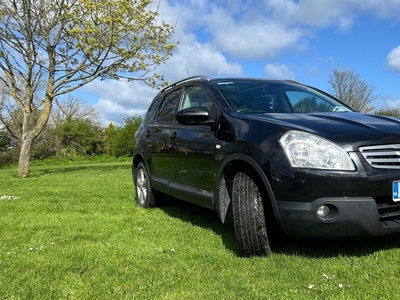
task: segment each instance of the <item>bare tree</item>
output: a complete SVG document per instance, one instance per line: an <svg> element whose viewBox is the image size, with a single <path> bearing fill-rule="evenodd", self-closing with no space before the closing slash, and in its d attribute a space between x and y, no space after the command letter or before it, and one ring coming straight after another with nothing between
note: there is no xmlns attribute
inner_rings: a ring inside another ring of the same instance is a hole
<svg viewBox="0 0 400 300"><path fill-rule="evenodd" d="M55 98L73 91L98 78L103 80L110 79L140 80L152 86L156 86L163 80L162 76L154 73L154 69L171 55L174 45L168 42L175 30L172 26L158 19L158 6L152 5L152 0L9 0L0 2L0 81L6 86L18 110L22 112L22 132L12 132L21 143L18 172L19 177L29 176L31 149L33 141L37 138L48 122ZM34 110L40 112L39 117L32 122ZM7 120L3 115L2 120Z"/></svg>
<svg viewBox="0 0 400 300"><path fill-rule="evenodd" d="M86 100L74 96L68 93L67 97L54 99L55 106L51 114L51 120L54 126L58 126L68 118L77 119L90 119L94 123L100 123L100 116L93 105L88 104Z"/></svg>
<svg viewBox="0 0 400 300"><path fill-rule="evenodd" d="M376 108L372 103L379 97L374 92L374 86L361 78L361 75L356 73L352 70L340 70L334 69L328 81L331 85L332 89L331 93L339 99L347 104L354 109L361 112L367 113L371 112Z"/></svg>
<svg viewBox="0 0 400 300"><path fill-rule="evenodd" d="M387 116L399 118L400 116L400 107L393 107L395 108L380 109L375 111L374 113L377 115Z"/></svg>

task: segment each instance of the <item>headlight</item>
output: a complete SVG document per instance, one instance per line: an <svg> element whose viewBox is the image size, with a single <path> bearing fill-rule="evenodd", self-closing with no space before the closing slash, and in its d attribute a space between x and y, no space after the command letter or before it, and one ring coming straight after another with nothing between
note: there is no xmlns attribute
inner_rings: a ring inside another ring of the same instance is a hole
<svg viewBox="0 0 400 300"><path fill-rule="evenodd" d="M354 171L355 169L354 165L350 157L344 149L333 143L327 140L312 134L300 131L287 131L280 139L279 142L293 167L300 168L311 168L320 169L339 170Z"/></svg>

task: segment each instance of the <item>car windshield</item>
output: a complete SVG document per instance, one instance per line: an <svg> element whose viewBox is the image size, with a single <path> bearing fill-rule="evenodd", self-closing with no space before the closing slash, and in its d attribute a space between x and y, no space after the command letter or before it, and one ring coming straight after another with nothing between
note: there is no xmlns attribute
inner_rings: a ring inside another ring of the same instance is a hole
<svg viewBox="0 0 400 300"><path fill-rule="evenodd" d="M322 92L302 85L287 82L252 80L221 80L214 82L222 94L231 107L238 113L308 113L323 112L344 112L353 111L349 107Z"/></svg>

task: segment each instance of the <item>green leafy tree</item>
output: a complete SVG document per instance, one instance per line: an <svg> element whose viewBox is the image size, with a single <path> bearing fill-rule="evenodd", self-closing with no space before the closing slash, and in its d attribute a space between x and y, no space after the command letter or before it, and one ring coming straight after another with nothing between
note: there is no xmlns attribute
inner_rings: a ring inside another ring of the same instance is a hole
<svg viewBox="0 0 400 300"><path fill-rule="evenodd" d="M89 119L73 119L70 117L68 117L65 122L58 126L55 131L57 134L63 147L64 156L88 155L95 154L101 146L99 143L100 139L98 137L101 131L101 129L93 124Z"/></svg>
<svg viewBox="0 0 400 300"><path fill-rule="evenodd" d="M9 135L5 129L1 129L0 127L0 151L4 151L5 149L9 147L10 143L10 139L11 140Z"/></svg>
<svg viewBox="0 0 400 300"><path fill-rule="evenodd" d="M361 75L356 73L352 70L340 70L334 69L332 72L328 81L331 85L331 93L336 97L354 109L361 112L368 113L372 112L375 108L373 102L379 97L375 93L373 85L365 80L362 79Z"/></svg>
<svg viewBox="0 0 400 300"><path fill-rule="evenodd" d="M32 144L44 129L49 119L54 99L61 95L69 93L97 79L121 79L142 81L152 86L162 85L163 77L154 73L155 68L169 58L174 47L169 41L173 34L174 28L158 18L158 6L149 0L9 0L0 2L0 82L9 92L10 97L22 115L22 131L10 133L19 140L21 147L19 159L18 177L29 176L29 170ZM40 111L39 117L34 119L34 111ZM1 117L6 121L6 116Z"/></svg>
<svg viewBox="0 0 400 300"><path fill-rule="evenodd" d="M51 144L57 156L75 155L96 154L103 153L103 134L101 126L100 117L98 113L92 105L90 105L83 99L75 97L70 94L66 97L55 99L55 104L50 117L49 123L54 130L49 131L49 136L54 137L50 140L47 140L48 144ZM95 147L91 148L87 142L91 140L90 144ZM41 149L46 151L45 147ZM41 143L45 146L47 144Z"/></svg>
<svg viewBox="0 0 400 300"><path fill-rule="evenodd" d="M57 135L55 134L55 130L53 126L46 126L35 141L35 142L32 146L32 151L31 155L32 159L40 160L53 156L57 153Z"/></svg>
<svg viewBox="0 0 400 300"><path fill-rule="evenodd" d="M117 157L123 156L132 155L132 151L134 146L134 135L137 130L141 124L143 120L142 116L137 115L126 118L121 126L116 127L110 126L106 129L109 132L105 134L108 138L107 144L109 148L108 148L111 154Z"/></svg>
<svg viewBox="0 0 400 300"><path fill-rule="evenodd" d="M115 154L115 144L114 146L115 140L115 135L117 134L118 130L116 126L111 122L105 130L104 140L105 150L108 155L110 155L114 156Z"/></svg>

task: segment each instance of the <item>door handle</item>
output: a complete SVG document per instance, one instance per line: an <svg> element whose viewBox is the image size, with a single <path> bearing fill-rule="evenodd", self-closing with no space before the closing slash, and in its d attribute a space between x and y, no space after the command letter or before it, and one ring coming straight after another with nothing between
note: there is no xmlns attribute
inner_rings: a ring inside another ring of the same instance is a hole
<svg viewBox="0 0 400 300"><path fill-rule="evenodd" d="M146 138L149 138L151 135L151 133L149 129L146 129L145 134Z"/></svg>
<svg viewBox="0 0 400 300"><path fill-rule="evenodd" d="M178 138L178 134L176 131L172 133L168 136L172 139L170 140L174 140Z"/></svg>

